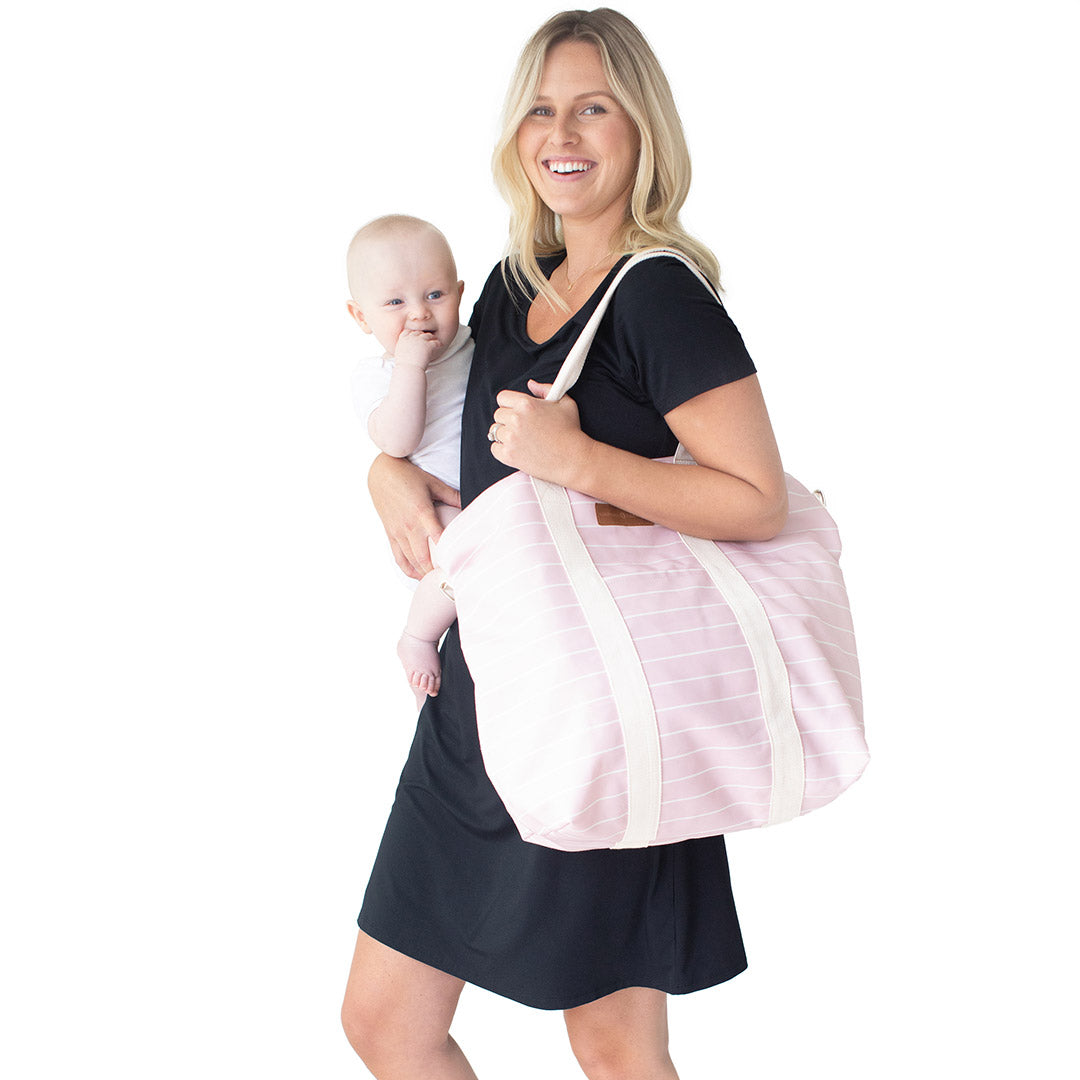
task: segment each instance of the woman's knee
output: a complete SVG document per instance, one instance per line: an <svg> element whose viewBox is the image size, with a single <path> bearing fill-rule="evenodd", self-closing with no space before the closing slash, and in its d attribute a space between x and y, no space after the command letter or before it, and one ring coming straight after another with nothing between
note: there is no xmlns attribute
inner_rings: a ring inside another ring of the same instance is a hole
<svg viewBox="0 0 1080 1080"><path fill-rule="evenodd" d="M635 1063L635 1056L616 1038L609 1037L609 1033L579 1032L571 1036L571 1044L573 1052L585 1076L592 1080L613 1080L638 1075L633 1070Z"/></svg>
<svg viewBox="0 0 1080 1080"><path fill-rule="evenodd" d="M666 1047L644 1046L634 1041L631 1034L626 1032L613 1033L607 1032L598 1037L571 1039L572 1050L587 1080L673 1080L678 1080Z"/></svg>
<svg viewBox="0 0 1080 1080"><path fill-rule="evenodd" d="M678 1080L669 1056L665 996L659 992L635 989L615 994L566 1013L567 1029L573 1051L585 1075L591 1080Z"/></svg>
<svg viewBox="0 0 1080 1080"><path fill-rule="evenodd" d="M371 996L356 992L350 987L342 1004L341 1015L342 1026L348 1041L357 1054L365 1061L370 1061L384 1054L391 1033L396 1025L394 1015L385 1002L380 1002Z"/></svg>
<svg viewBox="0 0 1080 1080"><path fill-rule="evenodd" d="M360 933L341 1010L342 1027L351 1046L371 1069L374 1064L411 1058L437 1052L447 1044L449 1030L463 982L396 952Z"/></svg>
<svg viewBox="0 0 1080 1080"><path fill-rule="evenodd" d="M352 1048L375 1075L396 1075L444 1053L449 1045L449 1025L419 1004L409 1004L394 997L381 997L370 992L347 993L341 1011L342 1028Z"/></svg>

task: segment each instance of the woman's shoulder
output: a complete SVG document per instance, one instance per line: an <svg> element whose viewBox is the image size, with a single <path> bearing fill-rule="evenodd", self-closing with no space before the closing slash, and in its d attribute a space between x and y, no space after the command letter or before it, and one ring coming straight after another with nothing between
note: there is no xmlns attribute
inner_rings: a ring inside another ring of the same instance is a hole
<svg viewBox="0 0 1080 1080"><path fill-rule="evenodd" d="M738 334L726 310L711 286L704 281L681 259L671 256L657 256L642 261L628 271L615 292L612 305L615 326L632 338L648 338L686 333L708 334L721 332L725 335Z"/></svg>
<svg viewBox="0 0 1080 1080"><path fill-rule="evenodd" d="M516 304L524 300L528 303L531 299L522 283L516 280L511 268L509 259L505 258L494 265L488 276L477 302L496 302L508 300ZM545 268L545 273L551 272ZM545 262L541 260L541 267Z"/></svg>
<svg viewBox="0 0 1080 1080"><path fill-rule="evenodd" d="M482 322L486 314L496 310L506 295L506 287L503 275L503 263L496 264L489 274L474 304L469 322L474 338L478 333Z"/></svg>
<svg viewBox="0 0 1080 1080"><path fill-rule="evenodd" d="M481 291L481 297L487 296L493 293L495 290L504 286L504 269L505 259L495 264L488 275Z"/></svg>
<svg viewBox="0 0 1080 1080"><path fill-rule="evenodd" d="M631 268L616 290L613 305L613 331L624 355L628 357L642 384L648 388L653 399L669 409L692 395L683 384L694 381L694 392L753 374L756 370L737 328L712 289L679 258L659 256L645 260ZM671 357L677 353L679 364L671 364Z"/></svg>
<svg viewBox="0 0 1080 1080"><path fill-rule="evenodd" d="M620 307L631 311L643 308L647 310L668 304L684 302L688 300L705 301L717 308L723 308L716 295L685 262L675 256L655 256L642 261L629 270L616 291L615 298Z"/></svg>

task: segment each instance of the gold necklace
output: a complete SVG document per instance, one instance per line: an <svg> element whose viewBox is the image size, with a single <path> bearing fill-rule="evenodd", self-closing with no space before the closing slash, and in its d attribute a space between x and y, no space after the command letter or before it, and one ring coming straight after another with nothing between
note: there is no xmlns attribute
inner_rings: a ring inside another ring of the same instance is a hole
<svg viewBox="0 0 1080 1080"><path fill-rule="evenodd" d="M610 253L602 256L592 264L579 274L578 278L571 282L569 278L568 268L568 260L564 260L563 266L564 274L566 281L566 290L568 294L572 292L574 287L587 275L598 266L602 263L611 259Z"/></svg>

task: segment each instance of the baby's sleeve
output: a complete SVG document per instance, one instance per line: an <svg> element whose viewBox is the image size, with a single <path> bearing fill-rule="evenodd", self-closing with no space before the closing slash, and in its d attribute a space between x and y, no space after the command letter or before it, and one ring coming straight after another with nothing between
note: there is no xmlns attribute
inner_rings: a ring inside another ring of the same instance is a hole
<svg viewBox="0 0 1080 1080"><path fill-rule="evenodd" d="M366 433L371 414L383 400L389 391L391 375L393 368L392 360L384 357L361 358L354 370L351 381L353 405Z"/></svg>

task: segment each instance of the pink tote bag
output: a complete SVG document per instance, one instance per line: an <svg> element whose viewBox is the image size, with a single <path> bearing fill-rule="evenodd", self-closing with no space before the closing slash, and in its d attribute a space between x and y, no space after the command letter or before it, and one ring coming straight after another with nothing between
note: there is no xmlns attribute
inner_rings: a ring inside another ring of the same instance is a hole
<svg viewBox="0 0 1080 1080"><path fill-rule="evenodd" d="M717 542L691 537L654 524L626 522L626 516L581 494L516 472L483 492L446 528L435 553L457 603L461 645L475 684L479 735L486 771L525 841L565 851L661 845L785 821L829 803L856 780L869 761L863 730L859 670L835 523L818 498L789 476L790 516L784 531L768 542ZM656 249L627 261L568 356L551 393L561 397L576 381L611 295L624 275L647 257L677 257L708 283L682 253ZM675 462L691 460L680 447Z"/></svg>

